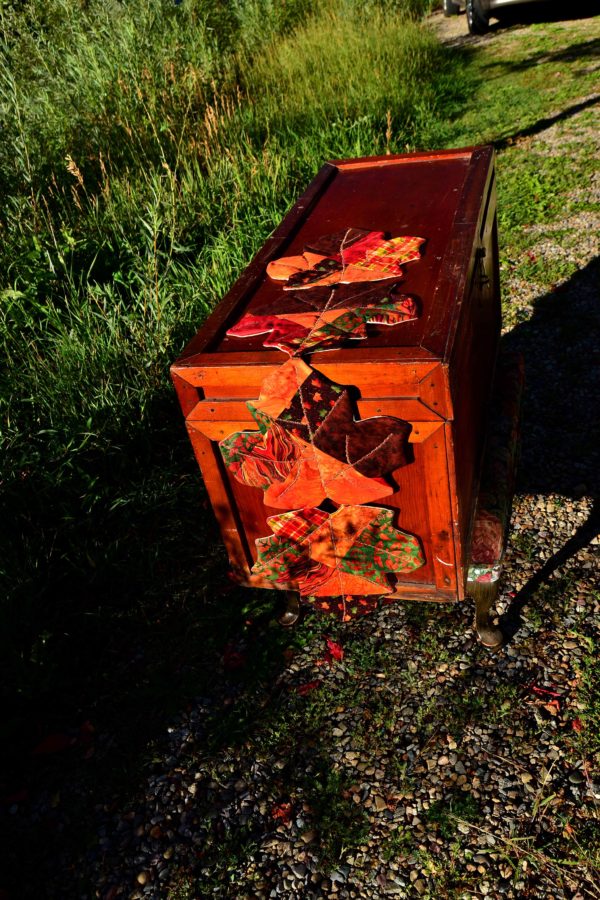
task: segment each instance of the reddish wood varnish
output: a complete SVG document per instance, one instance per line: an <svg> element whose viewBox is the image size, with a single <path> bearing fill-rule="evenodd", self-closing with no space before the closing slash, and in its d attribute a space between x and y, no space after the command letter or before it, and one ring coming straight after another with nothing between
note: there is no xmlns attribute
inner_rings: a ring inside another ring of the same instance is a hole
<svg viewBox="0 0 600 900"><path fill-rule="evenodd" d="M392 415L411 421L414 462L392 474L398 490L379 505L398 510L395 526L420 536L426 559L425 566L397 579L396 596L448 601L464 597L467 558L486 424L486 414L500 332L500 321L493 149L483 148L328 162L171 369L197 459L235 572L242 583L271 587L250 574L257 538L271 534L265 517L278 511L265 508L262 491L242 485L228 476L216 443L236 431L256 429L245 402L258 397L263 379L288 359L285 353L262 347L262 337L239 339L224 335L240 316L281 296L281 287L266 277L265 266L271 259L300 252L306 242L349 226L426 237L423 260L407 264L401 290L418 298L422 311L419 320L393 327L370 328L368 340L338 350L312 353L307 359L316 370L337 383L357 387L359 416ZM337 290L354 291L355 284Z"/></svg>

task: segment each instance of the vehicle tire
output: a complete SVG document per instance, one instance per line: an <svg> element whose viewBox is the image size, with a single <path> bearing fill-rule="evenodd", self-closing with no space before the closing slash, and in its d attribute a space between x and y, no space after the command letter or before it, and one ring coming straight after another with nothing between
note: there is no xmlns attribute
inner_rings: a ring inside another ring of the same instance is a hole
<svg viewBox="0 0 600 900"><path fill-rule="evenodd" d="M445 17L450 17L456 15L458 15L460 8L459 4L451 0L443 0L443 13Z"/></svg>
<svg viewBox="0 0 600 900"><path fill-rule="evenodd" d="M466 7L467 21L469 32L475 35L482 35L488 32L489 28L489 20L488 16L484 11L481 4L481 0L467 0Z"/></svg>

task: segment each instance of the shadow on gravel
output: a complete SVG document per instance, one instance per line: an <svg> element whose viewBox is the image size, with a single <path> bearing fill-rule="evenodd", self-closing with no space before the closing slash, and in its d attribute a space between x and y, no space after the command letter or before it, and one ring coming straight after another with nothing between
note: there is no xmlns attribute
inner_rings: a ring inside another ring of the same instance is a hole
<svg viewBox="0 0 600 900"><path fill-rule="evenodd" d="M598 105L600 102L600 93L585 100L570 106L553 116L540 119L532 125L501 140L494 142L494 146L497 150L502 150L509 146L513 145L526 138L541 133L558 122L566 120L588 108Z"/></svg>
<svg viewBox="0 0 600 900"><path fill-rule="evenodd" d="M518 593L499 623L509 640L519 629L521 611L551 574L591 541L600 531L600 306L598 302L598 290L600 282L600 258L597 258L568 281L537 301L532 318L517 326L502 339L503 349L524 354L526 370L526 388L522 425L522 452L517 488L521 492L536 494L556 494L573 499L589 497L593 500L591 515L560 551L553 555Z"/></svg>
<svg viewBox="0 0 600 900"><path fill-rule="evenodd" d="M570 62L587 59L597 60L600 56L600 39L593 39L586 42L581 42L565 48L551 52L541 52L529 55L525 59L518 61L497 60L487 63L489 69L500 68L503 72L510 71L521 71L526 70L541 63L554 62Z"/></svg>

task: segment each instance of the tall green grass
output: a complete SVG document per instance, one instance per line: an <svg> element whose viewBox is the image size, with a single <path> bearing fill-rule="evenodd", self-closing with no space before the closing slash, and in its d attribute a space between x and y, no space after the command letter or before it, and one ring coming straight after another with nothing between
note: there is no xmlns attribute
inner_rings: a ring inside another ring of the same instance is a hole
<svg viewBox="0 0 600 900"><path fill-rule="evenodd" d="M81 616L123 616L174 590L182 572L164 572L177 557L186 517L198 529L198 488L168 376L169 364L326 159L442 144L446 119L465 91L459 57L451 55L416 21L427 0L358 3L351 0L241 0L230 2L151 0L28 0L3 4L1 17L0 118L5 137L0 150L0 323L3 498L0 624L8 659L33 693L52 665L51 642L68 619L81 626Z"/></svg>

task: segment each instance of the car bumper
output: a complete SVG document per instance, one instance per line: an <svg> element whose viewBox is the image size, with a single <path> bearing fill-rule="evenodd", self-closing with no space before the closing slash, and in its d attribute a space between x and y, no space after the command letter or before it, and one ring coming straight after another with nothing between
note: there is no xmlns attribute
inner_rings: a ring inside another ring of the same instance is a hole
<svg viewBox="0 0 600 900"><path fill-rule="evenodd" d="M516 5L525 5L532 2L548 2L548 0L483 0L482 5L487 12L499 8Z"/></svg>

